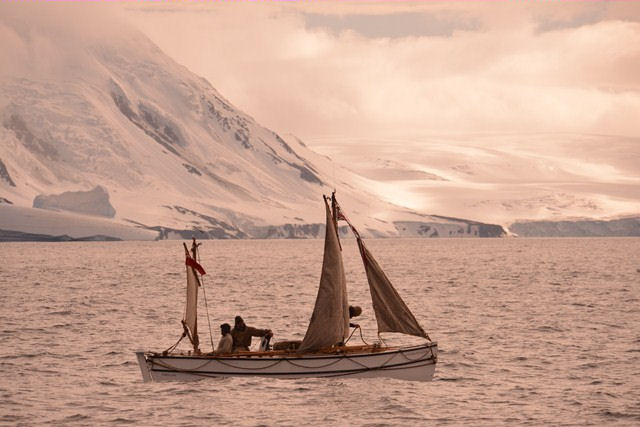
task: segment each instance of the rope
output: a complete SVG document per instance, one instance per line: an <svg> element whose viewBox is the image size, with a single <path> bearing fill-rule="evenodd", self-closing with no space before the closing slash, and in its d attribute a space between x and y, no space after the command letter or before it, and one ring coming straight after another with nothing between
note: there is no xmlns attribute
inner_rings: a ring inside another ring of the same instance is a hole
<svg viewBox="0 0 640 427"><path fill-rule="evenodd" d="M163 353L167 353L167 354L173 351L178 345L186 335L186 332L183 332L183 333L176 343L163 352Z"/></svg>
<svg viewBox="0 0 640 427"><path fill-rule="evenodd" d="M360 364L363 368L346 372L342 372L330 374L324 374L317 377L322 378L344 377L358 374L363 372L379 370L389 370L406 369L402 367L389 367L385 368L379 367L374 367L370 368ZM228 374L201 372L194 371L186 369L182 369L159 362L151 362L153 363L177 372L189 374L189 375L207 378L214 378L222 376L233 376L233 374ZM425 361L427 362L419 365L412 365L412 368L428 366L435 363L431 361ZM275 373L275 375L285 375L288 373ZM201 365L195 369L199 369L205 365ZM305 378L305 376L301 376L300 378ZM304 375L304 372L299 374Z"/></svg>
<svg viewBox="0 0 640 427"><path fill-rule="evenodd" d="M362 331L362 328L358 325L356 325L351 333L347 339L344 344L346 345L349 342L356 330L359 330L360 337L362 341L365 345L369 345L364 339Z"/></svg>
<svg viewBox="0 0 640 427"><path fill-rule="evenodd" d="M357 329L361 327L357 326L356 326L351 333L347 339L344 343L345 346L350 340Z"/></svg>
<svg viewBox="0 0 640 427"><path fill-rule="evenodd" d="M181 372L190 372L193 370L197 370L202 368L209 363L209 360L207 360L202 364L196 367L188 369L181 369L170 365L160 361L152 360L152 364L160 366L170 370L175 370Z"/></svg>
<svg viewBox="0 0 640 427"><path fill-rule="evenodd" d="M328 363L324 365L316 365L311 367L300 364L297 364L288 359L284 359L284 361L286 361L293 366L300 368L314 368L312 369L320 368L320 369L328 367L333 365L339 362L344 358L346 358L350 360L348 356L344 355L342 356L335 356L336 358L335 360ZM326 358L333 358L330 356ZM304 360L303 357L302 360Z"/></svg>
<svg viewBox="0 0 640 427"><path fill-rule="evenodd" d="M285 360L277 360L271 364L266 366L254 368L248 367L243 367L235 366L229 363L224 362L224 361L220 359L216 361L221 364L235 369L252 370L261 370L270 368L284 361Z"/></svg>
<svg viewBox="0 0 640 427"><path fill-rule="evenodd" d="M391 367L385 368L381 367L377 367L371 368L366 367L360 370L355 372L351 372L339 373L327 375L323 375L324 378L344 377L364 372L368 371L383 370L391 370L406 369L401 367L402 368ZM428 366L434 364L430 361L420 365L411 365L412 368Z"/></svg>
<svg viewBox="0 0 640 427"><path fill-rule="evenodd" d="M216 351L214 346L211 326L209 313L208 311L208 307L205 288L204 280L204 276L200 274L200 282L202 285L203 295L204 297L206 313L207 317L208 325L210 336L210 340L212 348L212 351ZM201 263L200 254L198 250L197 252L198 260L198 263ZM195 274L195 269L194 272Z"/></svg>
<svg viewBox="0 0 640 427"><path fill-rule="evenodd" d="M399 349L395 352L391 353L384 362L373 367L366 366L355 359L346 354L326 357L331 361L323 365L318 365L310 366L295 362L287 358L281 359L277 359L272 363L259 367L246 367L238 366L217 358L205 358L204 363L194 368L186 369L182 369L161 361L152 360L152 363L162 367L180 372L185 372L193 374L199 374L196 371L212 361L214 361L220 364L234 369L248 371L258 371L268 369L285 362L297 368L316 369L323 369L345 360L345 359L361 367L361 371L384 369L395 357L399 355L409 362L416 362L424 359L425 361L435 359L432 348L428 347L424 353L415 358L411 358L405 354L406 350ZM354 374L351 372L346 373L339 373L325 376L340 376ZM431 357L425 358L429 352ZM299 359L304 362L304 356ZM424 364L426 365L433 363L429 362ZM260 358L251 360L262 360Z"/></svg>
<svg viewBox="0 0 640 427"><path fill-rule="evenodd" d="M365 345L369 345L364 339L362 332L362 327L361 329L358 325L359 333L360 331L360 336L362 341Z"/></svg>

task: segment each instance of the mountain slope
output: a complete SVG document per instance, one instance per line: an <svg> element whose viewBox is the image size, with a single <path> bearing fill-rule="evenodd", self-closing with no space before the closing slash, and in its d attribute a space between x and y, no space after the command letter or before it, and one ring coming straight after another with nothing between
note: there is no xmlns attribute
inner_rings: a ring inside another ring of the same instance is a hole
<svg viewBox="0 0 640 427"><path fill-rule="evenodd" d="M117 222L154 229L166 237L182 230L200 230L207 237L300 237L319 234L318 228L309 226L324 222L321 196L337 186L343 205L357 225L375 235L398 235L394 221L424 221L450 225L452 221L418 215L411 211L379 200L374 194L376 183L334 164L329 158L316 154L293 136L286 140L237 109L208 83L164 55L156 46L108 9L98 17L94 9L57 6L33 7L2 5L0 33L4 35L3 56L15 59L0 71L0 199L17 206L30 207L37 200L66 200L66 205L53 204L55 208L79 212L70 203L88 204L87 198L99 186L103 208L91 212L107 212ZM466 231L466 221L452 222Z"/></svg>

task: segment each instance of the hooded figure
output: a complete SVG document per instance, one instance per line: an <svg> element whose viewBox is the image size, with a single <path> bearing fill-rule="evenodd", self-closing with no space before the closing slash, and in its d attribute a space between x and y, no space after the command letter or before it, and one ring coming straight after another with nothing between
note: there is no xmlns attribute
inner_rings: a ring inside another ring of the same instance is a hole
<svg viewBox="0 0 640 427"><path fill-rule="evenodd" d="M242 351L250 351L252 337L260 337L267 336L271 337L273 334L270 329L258 329L246 325L241 317L236 315L234 328L231 331L231 335L233 339L233 352Z"/></svg>

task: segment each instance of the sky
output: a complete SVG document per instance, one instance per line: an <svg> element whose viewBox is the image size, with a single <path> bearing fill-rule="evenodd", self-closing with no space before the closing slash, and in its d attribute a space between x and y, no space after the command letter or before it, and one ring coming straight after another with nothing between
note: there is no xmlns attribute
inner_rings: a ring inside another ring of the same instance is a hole
<svg viewBox="0 0 640 427"><path fill-rule="evenodd" d="M228 99L263 124L278 131L294 134L310 144L328 137L349 138L485 132L516 133L561 132L589 133L635 137L640 136L640 7L640 2L557 1L549 2L410 1L376 2L354 1L268 2L231 2L126 4L124 14L173 58L212 83Z"/></svg>

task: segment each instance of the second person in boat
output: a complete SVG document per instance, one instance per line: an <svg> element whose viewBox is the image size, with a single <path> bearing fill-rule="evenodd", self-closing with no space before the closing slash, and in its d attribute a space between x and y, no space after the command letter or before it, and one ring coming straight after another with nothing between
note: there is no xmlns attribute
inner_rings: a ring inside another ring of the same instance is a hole
<svg viewBox="0 0 640 427"><path fill-rule="evenodd" d="M236 316L234 328L231 331L231 335L233 339L233 352L244 351L250 351L252 337L263 337L265 336L269 338L273 336L271 329L258 329L253 327L247 326L241 316Z"/></svg>
<svg viewBox="0 0 640 427"><path fill-rule="evenodd" d="M232 352L233 345L233 341L231 333L231 328L228 323L220 324L221 332L221 337L218 346L214 352L221 354L228 353Z"/></svg>

